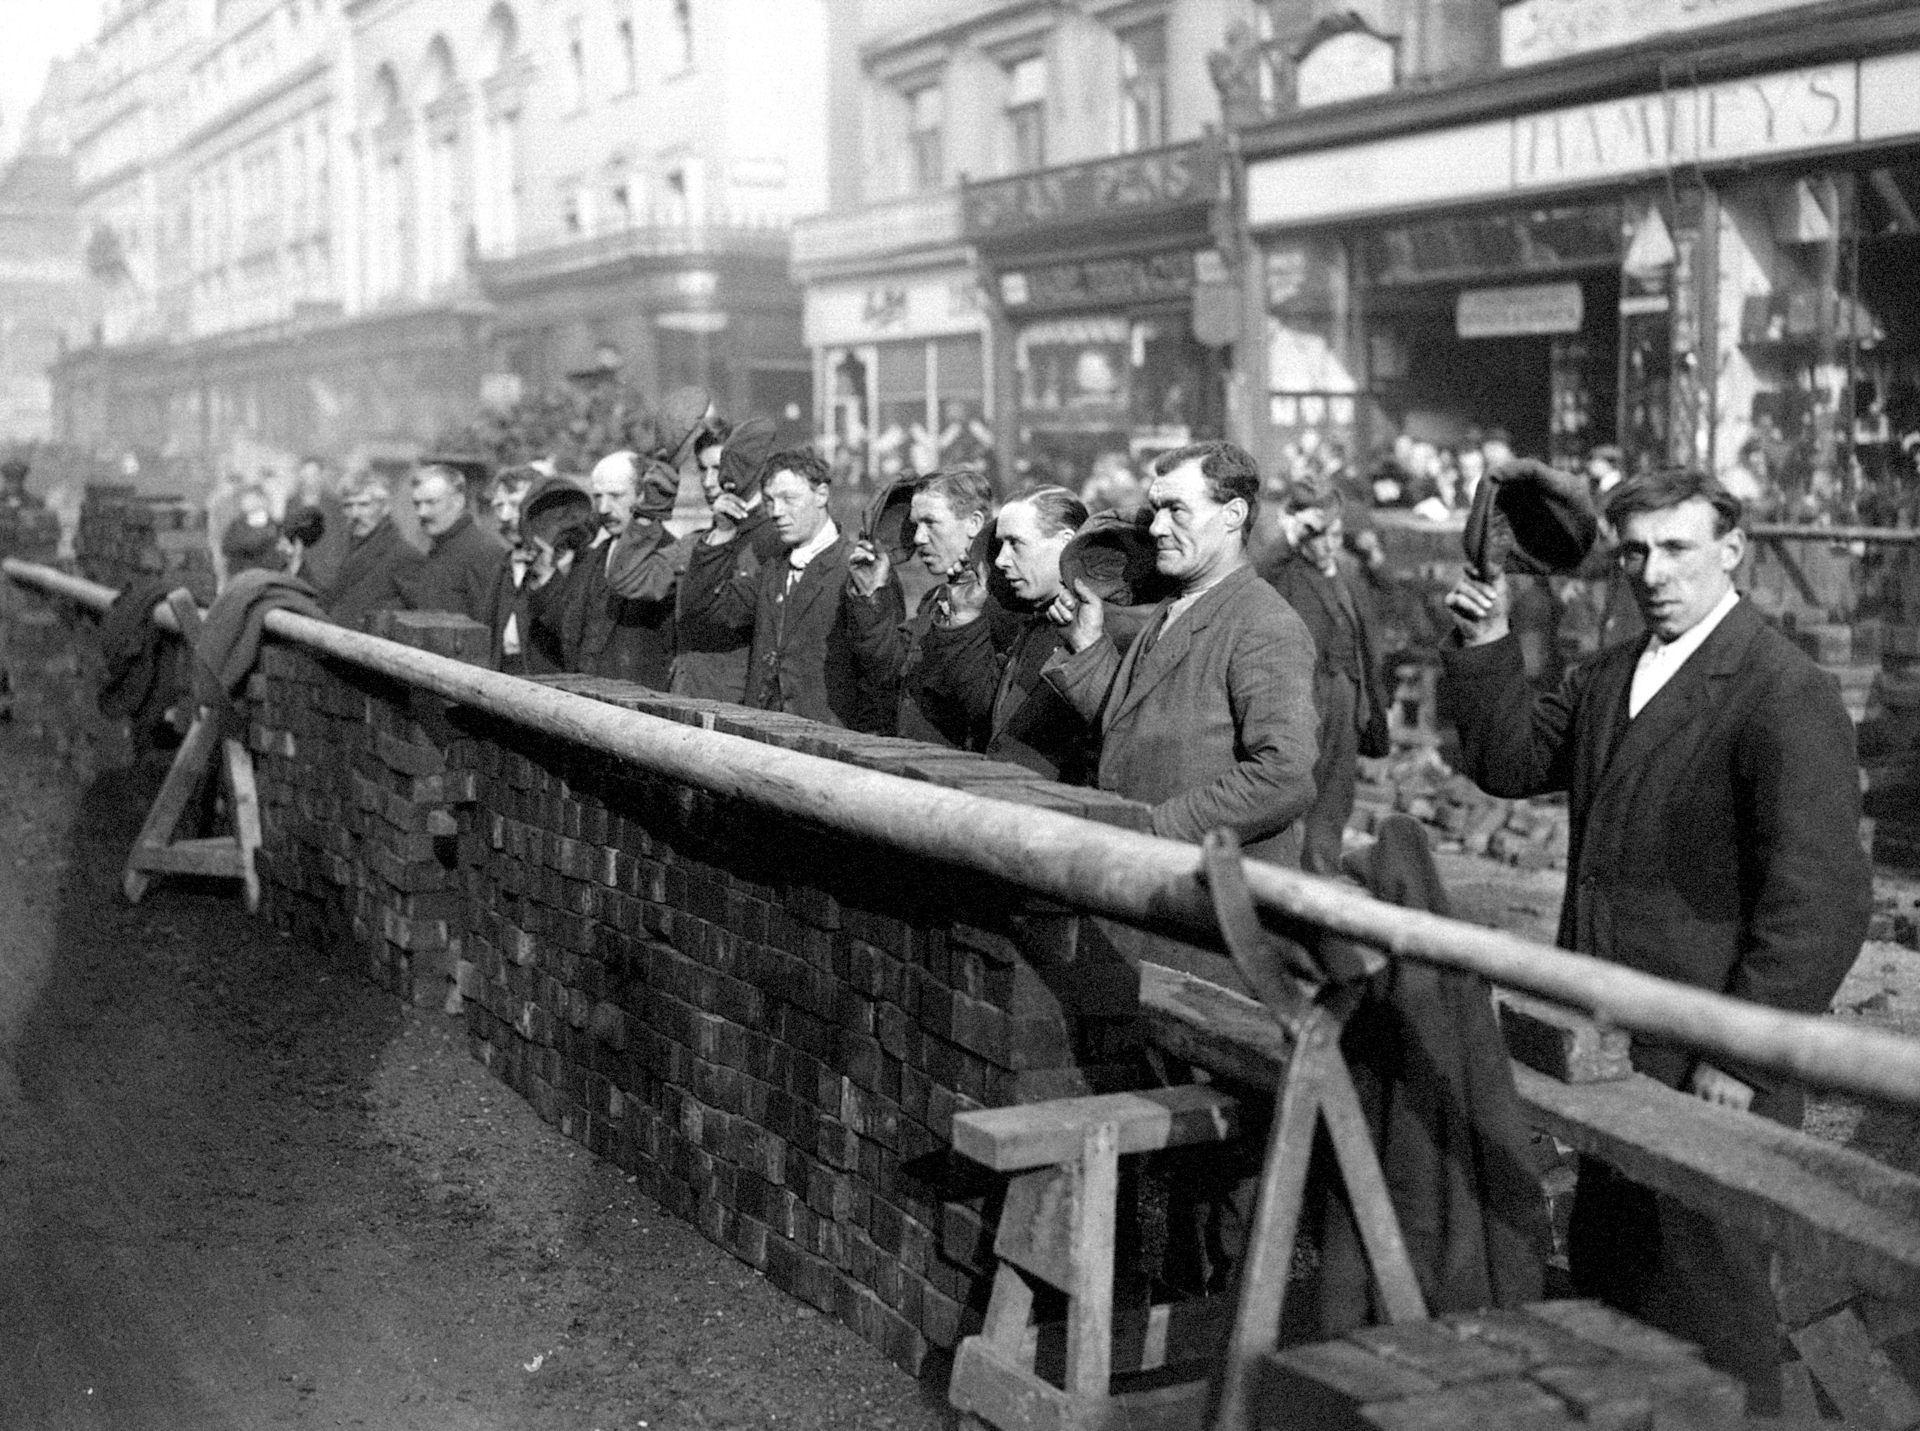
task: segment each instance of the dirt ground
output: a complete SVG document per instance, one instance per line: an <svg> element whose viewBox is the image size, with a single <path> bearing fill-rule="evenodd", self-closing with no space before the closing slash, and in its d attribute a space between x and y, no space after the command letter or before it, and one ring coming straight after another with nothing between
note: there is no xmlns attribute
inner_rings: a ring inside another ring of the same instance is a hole
<svg viewBox="0 0 1920 1431"><path fill-rule="evenodd" d="M118 868L151 788L119 775L79 790L44 755L0 729L0 981L0 1431L246 1431L286 1425L416 1431L572 1431L783 1426L914 1431L944 1425L940 1389L925 1390L836 1323L791 1300L546 1126L469 1058L459 1021L404 1009L359 978L274 935L222 889L159 885L136 911L119 897Z"/></svg>
<svg viewBox="0 0 1920 1431"><path fill-rule="evenodd" d="M843 1328L778 1292L546 1126L468 1057L459 1021L402 1008L348 970L274 935L222 888L160 884L136 910L120 898L117 870L151 792L151 780L112 774L82 790L39 750L0 725L0 927L0 1431L244 1431L287 1425L416 1431L554 1431L758 1427L919 1431L946 1425L941 1385L915 1383ZM1462 916L1550 939L1561 878L1452 857L1441 861ZM1870 944L1840 1000L1842 1016L1920 1032L1920 954ZM1829 1100L1815 1111L1818 1131L1914 1169L1920 1160L1912 1123Z"/></svg>

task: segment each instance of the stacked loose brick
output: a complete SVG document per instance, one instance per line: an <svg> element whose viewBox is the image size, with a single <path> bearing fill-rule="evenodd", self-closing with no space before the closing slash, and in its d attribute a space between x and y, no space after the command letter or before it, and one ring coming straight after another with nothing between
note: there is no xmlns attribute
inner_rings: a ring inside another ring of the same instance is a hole
<svg viewBox="0 0 1920 1431"><path fill-rule="evenodd" d="M124 484L89 484L81 513L75 549L82 574L117 590L144 576L165 576L176 586L185 586L203 606L214 598L215 581L205 511L180 496L141 495Z"/></svg>
<svg viewBox="0 0 1920 1431"><path fill-rule="evenodd" d="M421 999L444 967L456 968L475 1054L561 1131L632 1172L645 1191L790 1292L848 1324L907 1369L956 1341L990 1266L990 1185L946 1156L955 1111L1088 1090L1125 1078L1134 1022L1097 993L1121 983L1072 958L1072 919L1028 904L999 886L670 782L601 755L435 702L272 643L262 665L253 735L266 814L268 901L277 920L306 939L352 944L383 983ZM569 677L552 683L632 710L890 772L1139 828L1144 809L1101 793L1048 785L1023 769L772 714L667 697L614 682Z"/></svg>
<svg viewBox="0 0 1920 1431"><path fill-rule="evenodd" d="M256 754L265 828L265 876L270 911L282 927L327 946L352 945L375 981L414 1002L438 1006L448 999L468 913L456 808L473 799L472 775L449 770L449 755L460 740L442 703L422 693L329 664L284 645L268 643L251 689L256 699L249 740ZM449 642L446 617L427 613L400 615L390 628L393 639L429 648L470 647L475 623L462 621Z"/></svg>

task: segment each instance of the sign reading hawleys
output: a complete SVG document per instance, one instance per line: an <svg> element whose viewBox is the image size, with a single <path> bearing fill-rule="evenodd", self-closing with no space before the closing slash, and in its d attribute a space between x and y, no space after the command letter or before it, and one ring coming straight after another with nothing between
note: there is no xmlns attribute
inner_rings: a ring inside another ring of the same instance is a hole
<svg viewBox="0 0 1920 1431"><path fill-rule="evenodd" d="M1220 147L1202 142L967 185L963 188L963 236L970 240L1003 236L1065 223L1082 223L1214 202L1221 194L1225 169Z"/></svg>

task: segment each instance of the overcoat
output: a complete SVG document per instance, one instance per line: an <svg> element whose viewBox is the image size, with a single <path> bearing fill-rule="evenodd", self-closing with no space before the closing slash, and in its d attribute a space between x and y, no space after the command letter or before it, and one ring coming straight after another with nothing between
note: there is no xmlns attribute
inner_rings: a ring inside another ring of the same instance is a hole
<svg viewBox="0 0 1920 1431"><path fill-rule="evenodd" d="M496 586L501 568L509 563L508 546L497 533L481 528L469 513L463 513L446 533L433 540L423 561L401 580L411 609L458 613L486 626L492 621Z"/></svg>
<svg viewBox="0 0 1920 1431"><path fill-rule="evenodd" d="M1059 652L1043 671L1046 679L1086 720L1098 722L1102 743L1098 767L1099 787L1151 804L1153 833L1196 843L1213 827L1231 827L1250 856L1297 866L1302 844L1297 822L1313 801L1317 718L1313 695L1315 651L1301 618L1249 565L1225 576L1163 630L1168 603L1162 603L1123 655L1106 635L1080 653Z"/></svg>
<svg viewBox="0 0 1920 1431"><path fill-rule="evenodd" d="M354 629L364 629L370 616L377 611L403 609L408 605L406 587L424 560L419 550L407 542L390 517L385 517L365 538L353 541L342 558L331 582L322 588L322 603L333 621Z"/></svg>

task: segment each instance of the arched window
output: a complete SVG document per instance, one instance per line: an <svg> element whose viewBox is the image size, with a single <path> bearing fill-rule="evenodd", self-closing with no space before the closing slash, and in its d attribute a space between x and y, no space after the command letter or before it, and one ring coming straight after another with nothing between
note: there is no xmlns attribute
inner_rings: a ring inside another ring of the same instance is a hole
<svg viewBox="0 0 1920 1431"><path fill-rule="evenodd" d="M483 33L482 58L483 72L488 78L501 73L511 65L519 51L520 39L518 21L511 7L504 3L496 3L488 14Z"/></svg>

